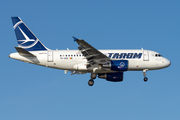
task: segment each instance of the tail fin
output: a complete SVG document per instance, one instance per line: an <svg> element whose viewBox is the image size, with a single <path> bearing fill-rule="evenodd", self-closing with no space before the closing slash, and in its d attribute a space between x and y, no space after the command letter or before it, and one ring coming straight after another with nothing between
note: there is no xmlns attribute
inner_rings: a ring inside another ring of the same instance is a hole
<svg viewBox="0 0 180 120"><path fill-rule="evenodd" d="M16 36L19 47L20 47L28 51L34 51L45 50L49 49L45 47L40 41L32 32L19 17L12 17L11 16L13 25L15 32Z"/></svg>

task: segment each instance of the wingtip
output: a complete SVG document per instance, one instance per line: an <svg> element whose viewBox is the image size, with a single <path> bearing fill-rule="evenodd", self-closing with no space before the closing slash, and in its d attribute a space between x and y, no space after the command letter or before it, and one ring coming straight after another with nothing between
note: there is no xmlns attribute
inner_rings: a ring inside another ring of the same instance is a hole
<svg viewBox="0 0 180 120"><path fill-rule="evenodd" d="M77 38L73 36L72 36L74 40L74 42L78 40L78 38Z"/></svg>

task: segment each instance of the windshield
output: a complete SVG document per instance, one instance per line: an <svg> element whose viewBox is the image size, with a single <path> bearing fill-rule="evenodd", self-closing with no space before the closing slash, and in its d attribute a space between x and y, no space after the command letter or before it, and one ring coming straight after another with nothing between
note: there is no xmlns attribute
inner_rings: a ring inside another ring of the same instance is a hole
<svg viewBox="0 0 180 120"><path fill-rule="evenodd" d="M156 57L161 57L163 56L159 54L155 54Z"/></svg>

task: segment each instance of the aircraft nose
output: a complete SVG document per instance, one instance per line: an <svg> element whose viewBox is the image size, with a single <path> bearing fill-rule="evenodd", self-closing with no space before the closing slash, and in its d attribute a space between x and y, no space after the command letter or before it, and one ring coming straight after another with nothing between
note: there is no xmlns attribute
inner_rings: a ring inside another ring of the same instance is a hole
<svg viewBox="0 0 180 120"><path fill-rule="evenodd" d="M170 60L169 60L165 58L164 62L165 66L165 67L169 67L171 64Z"/></svg>

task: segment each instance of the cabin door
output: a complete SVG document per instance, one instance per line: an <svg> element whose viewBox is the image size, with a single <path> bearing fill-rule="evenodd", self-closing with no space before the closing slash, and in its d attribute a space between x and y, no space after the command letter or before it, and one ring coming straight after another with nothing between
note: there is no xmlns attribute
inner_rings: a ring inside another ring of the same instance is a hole
<svg viewBox="0 0 180 120"><path fill-rule="evenodd" d="M53 51L48 51L47 54L47 62L53 62Z"/></svg>
<svg viewBox="0 0 180 120"><path fill-rule="evenodd" d="M145 50L143 52L143 60L145 61L149 61L149 52Z"/></svg>

